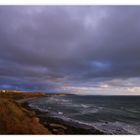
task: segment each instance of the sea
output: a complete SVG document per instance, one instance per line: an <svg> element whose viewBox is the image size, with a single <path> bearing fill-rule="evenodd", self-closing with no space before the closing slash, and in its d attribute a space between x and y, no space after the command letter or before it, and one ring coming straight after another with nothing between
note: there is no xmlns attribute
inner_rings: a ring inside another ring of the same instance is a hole
<svg viewBox="0 0 140 140"><path fill-rule="evenodd" d="M72 120L76 122L88 125L110 134L140 134L140 96L99 96L87 95L83 96L75 95L68 95L64 96L54 96L42 98L36 100L30 101L30 106L34 108L38 109L42 111L51 112L53 115L65 120Z"/></svg>

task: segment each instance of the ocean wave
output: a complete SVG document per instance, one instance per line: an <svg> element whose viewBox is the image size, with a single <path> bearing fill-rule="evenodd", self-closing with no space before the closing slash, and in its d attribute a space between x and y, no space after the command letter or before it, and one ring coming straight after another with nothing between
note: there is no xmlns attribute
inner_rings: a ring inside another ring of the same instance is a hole
<svg viewBox="0 0 140 140"><path fill-rule="evenodd" d="M83 97L78 97L78 99L74 97L69 99L70 98L60 97L48 97L50 98L46 98L35 101L31 103L33 108L38 109L41 111L45 112L49 111L50 114L65 120L67 121L71 120L74 121L91 126L108 133L111 134L140 134L140 129L138 125L139 124L139 108L134 106L130 107L124 106L123 105L123 108L121 103L119 104L110 106L107 101L102 100L103 102L101 105L100 100L101 99L95 100L95 98L91 99L90 97L90 102L86 100L83 99Z"/></svg>
<svg viewBox="0 0 140 140"><path fill-rule="evenodd" d="M36 109L42 112L48 112L49 110L47 109L43 109L39 107L38 106L33 104L29 104L29 108L30 106L31 108Z"/></svg>
<svg viewBox="0 0 140 140"><path fill-rule="evenodd" d="M107 132L111 134L127 134L125 133L132 134L138 134L140 133L139 129L140 129L138 126L135 126L121 122L115 121L117 122L102 122L92 123L88 125L97 126L95 127L105 132Z"/></svg>

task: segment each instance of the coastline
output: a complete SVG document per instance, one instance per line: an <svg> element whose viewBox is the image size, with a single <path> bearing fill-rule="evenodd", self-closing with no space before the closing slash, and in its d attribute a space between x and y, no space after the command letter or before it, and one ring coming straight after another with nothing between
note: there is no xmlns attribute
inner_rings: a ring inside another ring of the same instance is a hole
<svg viewBox="0 0 140 140"><path fill-rule="evenodd" d="M11 91L7 91L7 92L3 94L2 92L0 95L0 134L36 134L34 135L41 134L46 135L50 134L69 135L113 135L113 134L117 135L130 134L134 134L123 129L123 131L120 129L115 129L117 130L113 132L111 131L107 131L103 129L96 127L96 125L90 125L70 119L71 118L66 118L62 115L59 115L58 112L51 112L45 109L46 110L41 110L40 108L36 108L33 106L31 106L31 102L39 100L41 98L48 98L52 96L62 96L62 94L54 94L56 95L51 94L37 93L17 92ZM67 96L69 95L64 94L63 95L63 96Z"/></svg>
<svg viewBox="0 0 140 140"><path fill-rule="evenodd" d="M38 109L33 108L29 106L29 101L33 100L33 98L31 98L30 99L20 100L23 102L18 101L17 100L18 104L20 102L20 105L30 111L34 111L36 115L37 119L38 117L40 122L44 127L48 128L48 129L52 134L56 134L63 135L61 134L68 135L79 135L77 134L82 135L104 135L108 134L95 128L87 125L85 124L81 124L77 122L75 122L71 120L66 120L56 117L52 116L49 112L45 112ZM34 98L34 99L38 99L36 98Z"/></svg>
<svg viewBox="0 0 140 140"><path fill-rule="evenodd" d="M69 94L68 95L64 94L52 94L36 93L32 93L16 91L8 91L8 90L4 92L0 91L0 135L10 135L8 134L14 135L21 134L28 135L26 134L35 135L50 135L54 134L63 135L88 135L101 135L106 133L84 124L80 124L80 123L69 120L65 120L61 118L55 117L51 115L51 112L49 112L37 109L30 107L29 102L33 100L37 100L41 98L53 96L68 96Z"/></svg>

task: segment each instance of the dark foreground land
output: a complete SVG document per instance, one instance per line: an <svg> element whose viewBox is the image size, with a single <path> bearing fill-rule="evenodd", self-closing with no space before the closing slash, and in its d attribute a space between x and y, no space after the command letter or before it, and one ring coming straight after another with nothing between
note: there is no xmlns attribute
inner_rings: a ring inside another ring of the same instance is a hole
<svg viewBox="0 0 140 140"><path fill-rule="evenodd" d="M8 91L4 93L0 91L0 134L49 134L105 134L105 133L98 130L92 127L91 127L73 122L64 121L64 120L53 117L48 113L50 112L42 112L36 109L33 109L29 107L28 102L30 100L42 97L50 96L55 96L53 95L48 94L38 93L31 93L12 91ZM61 96L64 94L57 94L56 96Z"/></svg>

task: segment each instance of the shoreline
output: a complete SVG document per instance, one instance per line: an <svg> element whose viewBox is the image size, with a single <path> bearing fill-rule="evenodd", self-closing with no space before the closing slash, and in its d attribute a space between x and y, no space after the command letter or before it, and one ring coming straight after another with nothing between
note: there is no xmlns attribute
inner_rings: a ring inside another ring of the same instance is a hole
<svg viewBox="0 0 140 140"><path fill-rule="evenodd" d="M71 121L72 120L68 121L67 121L63 119L56 117L53 116L48 112L41 111L38 109L33 108L29 106L29 101L34 100L31 98L26 100L26 99L21 102L17 100L16 102L20 104L23 107L30 111L34 111L36 115L37 119L38 117L40 122L44 127L48 128L49 132L50 130L52 134L65 135L79 135L77 134L82 135L106 135L108 134L91 126L89 126L85 124L81 124L77 122ZM36 99L38 98L34 98L34 99Z"/></svg>
<svg viewBox="0 0 140 140"><path fill-rule="evenodd" d="M33 134L38 135L36 134L51 135L57 134L62 135L112 135L136 134L132 132L132 133L124 129L119 128L115 129L112 126L108 128L110 129L111 130L107 130L101 128L95 125L92 125L73 120L62 115L57 112L52 112L47 110L47 107L45 110L31 106L31 101L36 101L41 98L55 96L62 96L62 95L62 94L56 94L55 95L39 93L35 93L17 92L8 91L5 93L1 93L0 96L0 134ZM109 131L114 129L116 131ZM106 121L105 124L109 124ZM63 96L67 96L68 95L64 95L64 93Z"/></svg>
<svg viewBox="0 0 140 140"><path fill-rule="evenodd" d="M69 96L66 94L55 94L33 93L13 91L6 91L5 93L1 92L0 97L0 134L31 134L36 134L34 135L41 134L46 135L51 134L51 135L55 134L66 135L115 135L122 135L126 134L128 135L137 134L133 129L133 128L129 130L130 129L119 127L114 126L116 125L109 124L109 122L103 122L102 127L99 126L95 124L90 125L90 124L71 119L64 116L60 114L57 110L54 112L52 112L46 109L41 109L31 105L32 101L36 101L35 102L41 98L46 98L47 96L49 101L49 97L56 96Z"/></svg>

